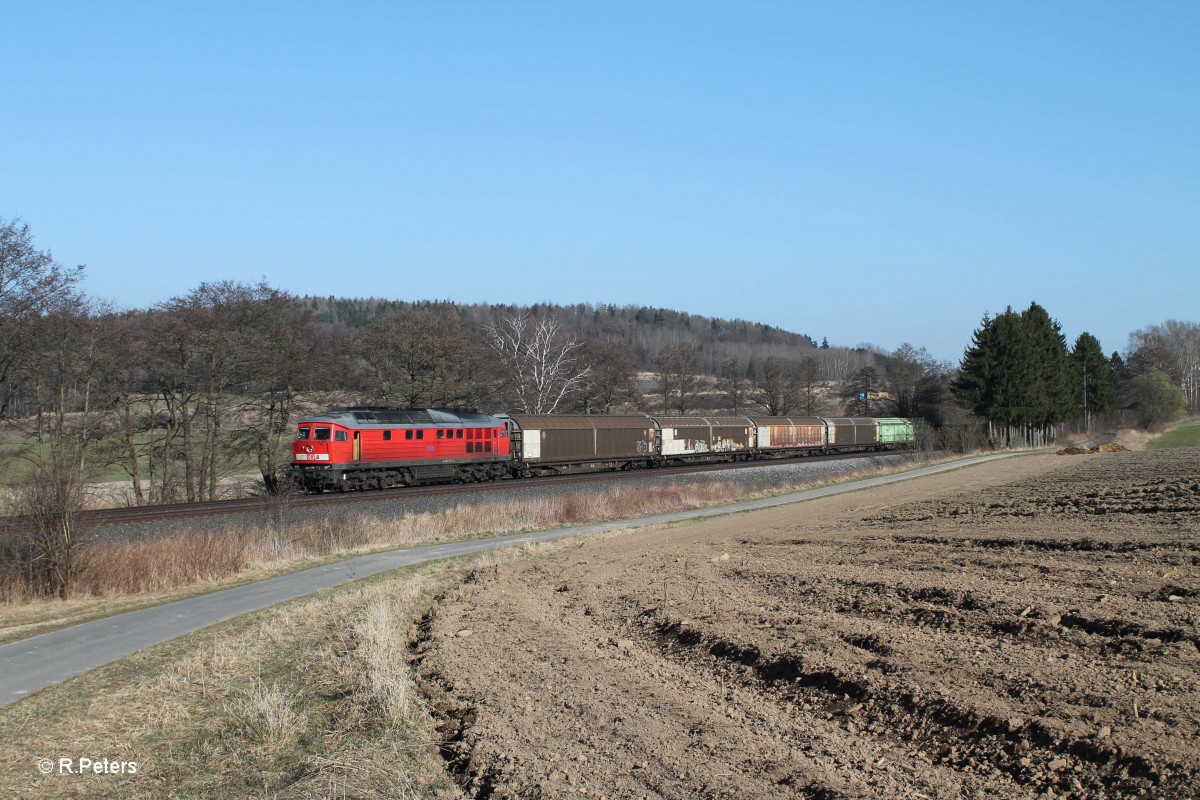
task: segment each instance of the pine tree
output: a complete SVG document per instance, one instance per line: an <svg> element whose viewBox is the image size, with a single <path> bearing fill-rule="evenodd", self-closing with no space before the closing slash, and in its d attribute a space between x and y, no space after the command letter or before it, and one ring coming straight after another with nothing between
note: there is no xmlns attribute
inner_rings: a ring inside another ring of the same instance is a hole
<svg viewBox="0 0 1200 800"><path fill-rule="evenodd" d="M1044 308L1033 302L1020 317L1030 349L1029 373L1027 387L1030 404L1026 418L1022 421L1026 427L1026 441L1035 446L1053 440L1053 425L1073 417L1074 407L1068 363L1068 350L1059 323L1051 318Z"/></svg>
<svg viewBox="0 0 1200 800"><path fill-rule="evenodd" d="M1073 408L1066 345L1060 327L1041 306L1034 303L1019 315L1010 307L994 318L985 315L979 329L975 331L972 344L964 354L959 376L951 387L958 402L988 420L990 440L1004 446L1011 446L1018 435L1025 444L1039 445L1053 438L1053 425L1071 416Z"/></svg>
<svg viewBox="0 0 1200 800"><path fill-rule="evenodd" d="M1089 333L1083 332L1077 339L1070 355L1070 366L1073 402L1077 404L1077 412L1084 420L1085 428L1090 434L1093 414L1109 414L1115 409L1117 376L1112 362L1105 356L1098 340Z"/></svg>
<svg viewBox="0 0 1200 800"><path fill-rule="evenodd" d="M979 328L974 331L971 345L964 354L957 379L952 384L952 391L959 404L981 417L991 420L993 407L993 389L994 355L995 321L985 312Z"/></svg>

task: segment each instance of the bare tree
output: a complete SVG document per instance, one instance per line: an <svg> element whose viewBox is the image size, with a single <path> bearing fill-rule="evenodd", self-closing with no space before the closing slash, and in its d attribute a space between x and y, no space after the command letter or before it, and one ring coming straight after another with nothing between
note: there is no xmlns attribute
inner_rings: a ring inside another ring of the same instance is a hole
<svg viewBox="0 0 1200 800"><path fill-rule="evenodd" d="M100 348L104 365L97 386L98 402L105 412L106 426L105 435L99 443L99 455L103 463L123 469L130 481L132 502L139 506L160 500L158 474L164 459L160 442L159 413L165 409L155 376L149 367L151 363L147 315L141 313L107 314L98 320L101 331Z"/></svg>
<svg viewBox="0 0 1200 800"><path fill-rule="evenodd" d="M752 396L755 402L763 408L769 416L780 416L789 414L796 403L797 397L796 371L794 365L780 358L772 356L763 360L757 370L753 383Z"/></svg>
<svg viewBox="0 0 1200 800"><path fill-rule="evenodd" d="M16 538L16 566L22 575L28 592L36 596L67 597L78 569L76 523L83 507L85 484L80 466L81 457L74 447L54 447L33 457L33 470L27 481L16 489L13 509L24 527Z"/></svg>
<svg viewBox="0 0 1200 800"><path fill-rule="evenodd" d="M662 348L657 355L659 391L662 396L664 408L685 414L694 407L696 396L702 383L699 376L700 363L699 352L696 347L686 344L673 344Z"/></svg>
<svg viewBox="0 0 1200 800"><path fill-rule="evenodd" d="M798 362L794 369L794 379L796 390L796 411L807 416L817 415L821 400L820 390L821 386L820 376L821 370L819 360L814 356L808 356Z"/></svg>
<svg viewBox="0 0 1200 800"><path fill-rule="evenodd" d="M940 366L925 348L916 348L908 343L904 343L886 358L884 369L887 386L894 412L902 417L909 418L923 417L927 419L937 416L937 410L940 405L942 392L942 371Z"/></svg>
<svg viewBox="0 0 1200 800"><path fill-rule="evenodd" d="M580 361L591 369L577 393L575 407L585 413L609 414L618 409L633 409L639 406L642 396L636 382L636 375L629 350L625 345L612 342L586 341L580 351Z"/></svg>
<svg viewBox="0 0 1200 800"><path fill-rule="evenodd" d="M504 368L504 388L522 411L529 414L554 414L569 396L578 389L591 372L590 367L578 365L578 352L582 345L580 341L564 334L558 321L552 318L544 318L532 323L529 313L505 317L498 322L487 326L487 335Z"/></svg>
<svg viewBox="0 0 1200 800"><path fill-rule="evenodd" d="M37 322L44 317L61 313L73 313L83 302L76 288L84 267L64 268L55 261L50 253L37 250L28 227L16 220L6 221L0 217L0 417L4 417L19 400L24 371L37 361L37 353L33 342Z"/></svg>
<svg viewBox="0 0 1200 800"><path fill-rule="evenodd" d="M196 330L199 322L179 309L159 308L143 318L146 364L153 378L156 393L162 402L162 419L152 420L153 437L151 458L157 466L156 484L151 493L160 502L184 501L197 501L197 449L193 423L199 417L202 400L198 376L200 354L195 344ZM177 472L180 459L183 467L182 479Z"/></svg>
<svg viewBox="0 0 1200 800"><path fill-rule="evenodd" d="M280 479L290 459L289 445L294 435L292 424L298 399L304 387L313 385L327 373L330 362L329 342L317 329L311 308L298 304L290 293L264 287L254 302L257 310L253 327L254 347L248 347L240 371L240 398L239 415L244 422L232 439L235 452L248 452L255 458L267 492L275 496L283 489Z"/></svg>
<svg viewBox="0 0 1200 800"><path fill-rule="evenodd" d="M850 379L844 384L841 394L845 405L845 412L849 414L858 414L864 416L870 416L873 410L871 405L874 401L871 397L883 391L884 384L878 370L873 366L864 366L852 375Z"/></svg>
<svg viewBox="0 0 1200 800"><path fill-rule="evenodd" d="M721 392L725 395L728 408L737 413L746 402L750 386L750 382L746 375L746 369L739 359L733 358L727 358L722 361L719 367L718 382Z"/></svg>
<svg viewBox="0 0 1200 800"><path fill-rule="evenodd" d="M275 291L264 283L254 285L223 281L201 284L197 289L159 305L146 319L148 364L154 375L167 412L167 423L162 445L161 463L162 497L170 498L175 485L173 470L176 450L183 458L183 491L188 502L216 498L219 478L230 468L234 430L226 430L236 409L235 390L245 383L252 360L250 354L260 350L263 304Z"/></svg>
<svg viewBox="0 0 1200 800"><path fill-rule="evenodd" d="M396 402L410 407L439 406L476 406L490 395L492 376L487 373L487 349L479 345L477 333L445 308L411 308L392 312L359 329L351 343L351 349L361 362L366 390L384 402Z"/></svg>

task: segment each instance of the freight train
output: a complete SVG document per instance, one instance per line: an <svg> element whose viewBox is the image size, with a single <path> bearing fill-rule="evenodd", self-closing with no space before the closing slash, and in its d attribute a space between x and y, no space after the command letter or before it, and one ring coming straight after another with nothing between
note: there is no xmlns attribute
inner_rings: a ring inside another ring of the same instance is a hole
<svg viewBox="0 0 1200 800"><path fill-rule="evenodd" d="M309 492L358 490L439 483L480 481L579 472L629 470L703 462L764 460L819 454L892 449L910 446L916 438L912 421L896 418L656 415L567 415L485 414L465 410L356 407L336 409L300 421L292 449L291 480Z"/></svg>

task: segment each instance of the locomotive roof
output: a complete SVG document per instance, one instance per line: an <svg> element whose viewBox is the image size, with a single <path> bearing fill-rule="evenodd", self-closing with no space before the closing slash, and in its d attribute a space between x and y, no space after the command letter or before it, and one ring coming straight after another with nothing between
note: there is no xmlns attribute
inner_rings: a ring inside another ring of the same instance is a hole
<svg viewBox="0 0 1200 800"><path fill-rule="evenodd" d="M365 407L336 408L317 416L305 418L300 422L327 421L355 425L458 425L501 426L502 421L490 415L467 409Z"/></svg>

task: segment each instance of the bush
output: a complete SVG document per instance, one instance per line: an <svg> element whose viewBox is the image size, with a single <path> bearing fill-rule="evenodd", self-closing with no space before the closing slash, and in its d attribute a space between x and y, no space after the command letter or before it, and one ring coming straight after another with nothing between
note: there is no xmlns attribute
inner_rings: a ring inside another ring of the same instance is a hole
<svg viewBox="0 0 1200 800"><path fill-rule="evenodd" d="M1168 375L1155 367L1133 378L1131 386L1131 396L1139 425L1147 430L1160 427L1183 416L1187 404L1183 389L1174 383Z"/></svg>

